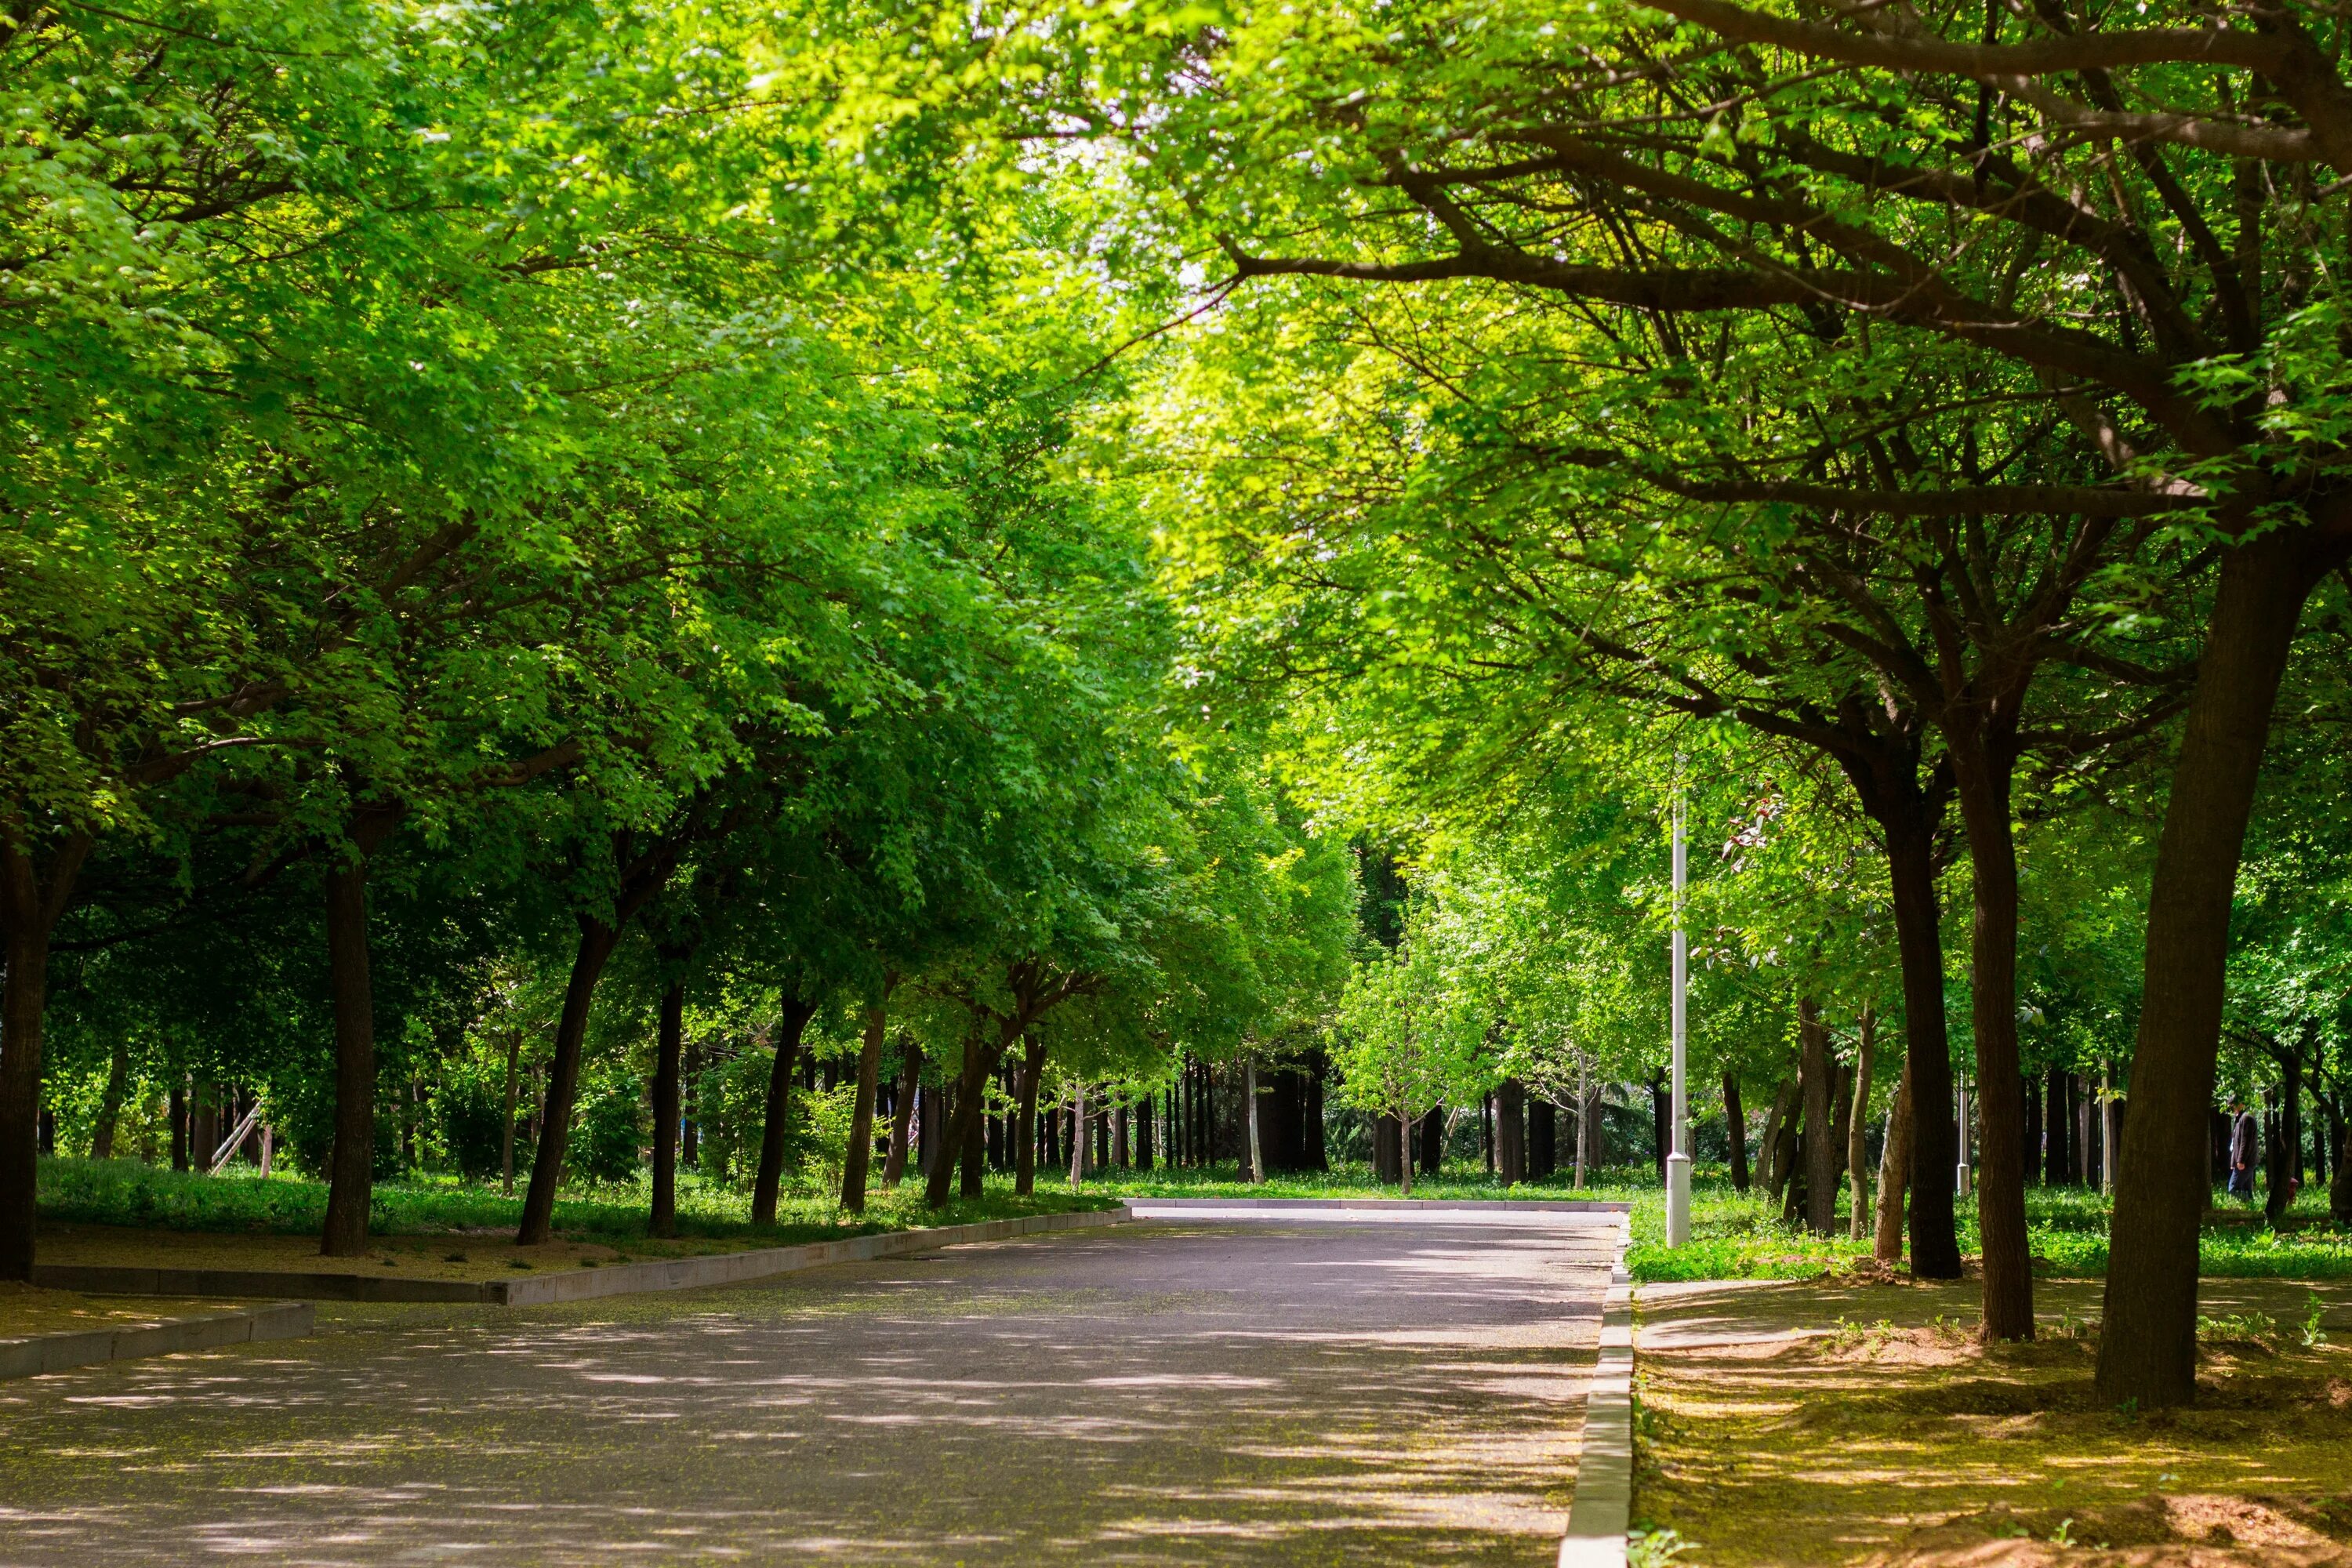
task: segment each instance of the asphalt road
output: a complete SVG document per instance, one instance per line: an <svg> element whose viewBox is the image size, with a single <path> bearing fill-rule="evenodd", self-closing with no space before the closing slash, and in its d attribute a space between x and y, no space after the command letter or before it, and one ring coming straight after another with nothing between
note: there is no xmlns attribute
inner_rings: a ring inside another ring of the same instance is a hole
<svg viewBox="0 0 2352 1568"><path fill-rule="evenodd" d="M253 1561L274 1564L841 1563L849 1564L1549 1563L1564 1521L1613 1230L1558 1216L1540 1227L1391 1221L1154 1223L958 1248L716 1289L541 1309L323 1307L316 1339L74 1372L0 1385L0 1564L104 1565Z"/></svg>

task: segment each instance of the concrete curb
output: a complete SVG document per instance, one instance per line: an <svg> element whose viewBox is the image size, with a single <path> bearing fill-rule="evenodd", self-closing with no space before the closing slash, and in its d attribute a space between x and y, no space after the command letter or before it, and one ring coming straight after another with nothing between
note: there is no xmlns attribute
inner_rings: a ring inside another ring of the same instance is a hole
<svg viewBox="0 0 2352 1568"><path fill-rule="evenodd" d="M1570 1521L1557 1558L1559 1568L1625 1568L1633 1479L1632 1380L1634 1356L1632 1307L1633 1284L1624 1264L1631 1234L1629 1221L1621 1235L1611 1285L1605 1299L1596 1363L1586 1397L1584 1428Z"/></svg>
<svg viewBox="0 0 2352 1568"><path fill-rule="evenodd" d="M113 1328L62 1331L0 1341L0 1379L29 1377L96 1363L215 1349L238 1344L304 1337L312 1332L315 1310L308 1301L288 1301L248 1310Z"/></svg>
<svg viewBox="0 0 2352 1568"><path fill-rule="evenodd" d="M101 1266L36 1265L34 1284L89 1293L210 1297L281 1297L378 1302L546 1305L619 1294L708 1287L840 1263L924 1251L934 1247L1126 1222L1130 1216L1124 1206L872 1235L821 1243L570 1270L525 1279L478 1281L386 1279L370 1275L160 1268Z"/></svg>
<svg viewBox="0 0 2352 1568"><path fill-rule="evenodd" d="M1126 1200L1128 1208L1265 1208L1269 1211L1310 1211L1314 1208L1468 1208L1506 1213L1633 1213L1633 1204L1618 1204L1601 1199L1149 1199L1146 1195Z"/></svg>

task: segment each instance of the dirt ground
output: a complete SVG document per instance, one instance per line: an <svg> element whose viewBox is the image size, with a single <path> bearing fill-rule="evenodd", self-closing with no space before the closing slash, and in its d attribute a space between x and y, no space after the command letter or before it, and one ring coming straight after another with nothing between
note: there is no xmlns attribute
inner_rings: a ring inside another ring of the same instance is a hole
<svg viewBox="0 0 2352 1568"><path fill-rule="evenodd" d="M2194 1409L2143 1414L2102 1405L2092 1388L2099 1281L2041 1281L2038 1343L1986 1350L1975 1344L1975 1288L1765 1281L1647 1286L1638 1295L1637 1523L1674 1531L1689 1546L1674 1561L1685 1565L1847 1564L1856 1568L2352 1568L2352 1286L2275 1281L2209 1280L2200 1304L2209 1319ZM2323 1344L2303 1343L2315 1295Z"/></svg>
<svg viewBox="0 0 2352 1568"><path fill-rule="evenodd" d="M19 1283L0 1281L0 1341L41 1334L124 1326L190 1316L213 1314L230 1309L231 1303L179 1299L92 1296L73 1292L37 1289Z"/></svg>
<svg viewBox="0 0 2352 1568"><path fill-rule="evenodd" d="M38 1237L39 1260L45 1264L376 1274L416 1279L482 1280L636 1260L695 1256L779 1244L762 1239L686 1238L666 1242L635 1237L621 1248L600 1243L557 1240L531 1247L516 1247L510 1230L372 1237L367 1256L354 1259L322 1258L316 1236L198 1231L44 1222Z"/></svg>

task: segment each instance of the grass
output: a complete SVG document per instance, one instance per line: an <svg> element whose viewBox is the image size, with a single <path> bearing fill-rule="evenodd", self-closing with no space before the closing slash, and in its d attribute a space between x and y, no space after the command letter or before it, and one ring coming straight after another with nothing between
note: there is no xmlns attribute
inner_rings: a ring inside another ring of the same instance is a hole
<svg viewBox="0 0 2352 1568"><path fill-rule="evenodd" d="M1415 1180L1415 1198L1581 1197L1626 1202L1632 1206L1628 1269L1638 1281L1743 1279L1804 1279L1847 1272L1872 1260L1872 1243L1846 1237L1842 1200L1837 1234L1824 1238L1780 1223L1778 1207L1759 1189L1740 1194L1719 1168L1695 1172L1691 1243L1681 1249L1665 1247L1664 1193L1648 1167L1598 1170L1583 1190L1563 1175L1506 1189L1482 1171ZM2226 1203L2208 1215L2200 1240L2201 1272L2210 1279L2352 1279L2352 1234L2330 1228L2324 1191L2311 1186L2275 1233L2263 1225L2260 1211ZM1088 1189L1119 1195L1303 1197L1399 1194L1396 1185L1374 1184L1367 1165L1339 1165L1328 1174L1276 1176L1260 1186L1243 1183L1234 1166L1118 1173L1088 1182ZM2098 1277L2105 1272L2110 1201L2095 1191L2031 1187L2027 1193L2029 1237L2038 1272L2059 1277ZM1973 1197L1960 1201L1958 1215L1963 1253L1977 1250L1976 1208Z"/></svg>
<svg viewBox="0 0 2352 1568"><path fill-rule="evenodd" d="M280 1174L265 1179L250 1173L205 1177L123 1160L58 1158L40 1161L38 1212L44 1221L213 1233L316 1234L323 1226L328 1188L320 1182ZM931 1226L1111 1206L1112 1198L1092 1192L1076 1195L1048 1186L1033 1197L1014 1197L1009 1178L992 1178L983 1195L933 1210L924 1207L919 1183L873 1191L863 1217L842 1212L828 1193L811 1184L786 1190L772 1227L751 1225L748 1192L682 1175L678 1194L678 1230L682 1237L774 1246ZM506 1195L496 1185L423 1177L376 1184L372 1202L370 1233L383 1237L511 1231L520 1223L522 1197ZM608 1243L643 1238L648 1233L649 1182L563 1191L554 1208L554 1230L568 1239Z"/></svg>
<svg viewBox="0 0 2352 1568"><path fill-rule="evenodd" d="M1234 1166L1114 1172L1094 1176L1075 1194L1056 1173L1041 1172L1036 1195L1014 1198L1009 1177L992 1175L982 1197L929 1211L915 1183L873 1191L864 1217L844 1215L823 1188L808 1183L786 1190L774 1227L751 1227L746 1190L681 1175L677 1226L682 1237L773 1245L887 1230L1105 1206L1129 1196L1396 1196L1396 1186L1374 1183L1369 1166L1342 1164L1326 1174L1277 1176L1257 1186L1242 1181ZM1630 1272L1640 1281L1741 1279L1804 1279L1847 1273L1869 1262L1872 1246L1837 1235L1822 1238L1780 1223L1778 1208L1759 1190L1738 1194L1719 1169L1695 1173L1692 1242L1680 1249L1664 1246L1664 1194L1648 1168L1598 1170L1583 1190L1564 1175L1507 1189L1478 1170L1415 1181L1415 1198L1579 1197L1631 1205ZM106 1162L63 1158L40 1163L40 1214L48 1220L199 1232L316 1234L324 1221L325 1184L282 1175L202 1177L123 1160ZM2329 1227L2324 1192L2312 1188L2274 1233L2257 1211L2229 1204L2209 1214L2201 1239L2202 1271L2209 1279L2352 1279L2352 1235ZM495 1232L518 1224L521 1200L491 1185L422 1176L375 1187L370 1230L386 1236ZM2027 1192L2031 1244L2039 1271L2055 1277L2097 1277L2105 1271L2109 1201L2093 1191L2031 1188ZM555 1207L555 1231L565 1238L610 1244L646 1237L648 1183L565 1190ZM1976 1247L1976 1206L1968 1199L1958 1206L1963 1252Z"/></svg>

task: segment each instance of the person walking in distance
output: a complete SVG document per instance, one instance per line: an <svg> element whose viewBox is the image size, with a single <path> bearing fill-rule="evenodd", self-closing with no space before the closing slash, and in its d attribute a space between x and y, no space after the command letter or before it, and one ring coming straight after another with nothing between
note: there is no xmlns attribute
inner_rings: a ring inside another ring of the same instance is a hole
<svg viewBox="0 0 2352 1568"><path fill-rule="evenodd" d="M2250 1205L2254 1201L2254 1168L2258 1149L2258 1131L2255 1119L2242 1100L2233 1100L2231 1104L2231 1128L2229 1149L2228 1192Z"/></svg>

